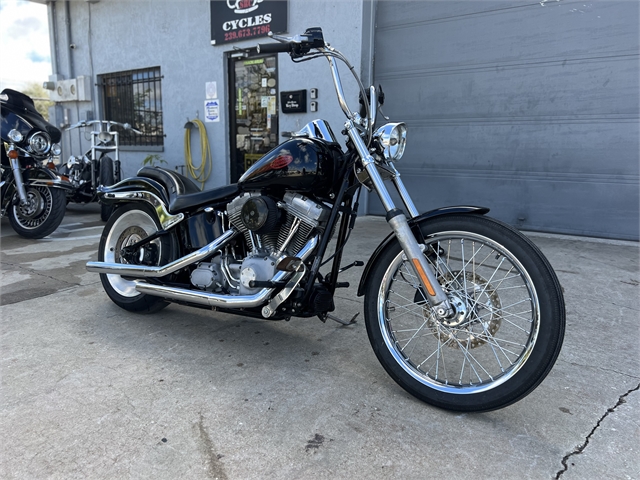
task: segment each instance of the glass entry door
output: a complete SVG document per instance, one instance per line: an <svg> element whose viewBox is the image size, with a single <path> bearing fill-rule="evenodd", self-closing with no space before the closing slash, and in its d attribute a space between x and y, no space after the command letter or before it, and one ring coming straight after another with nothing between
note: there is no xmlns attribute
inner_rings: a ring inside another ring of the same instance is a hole
<svg viewBox="0 0 640 480"><path fill-rule="evenodd" d="M230 87L230 127L231 163L230 168L231 180L234 184L246 170L277 144L278 140L278 100L277 59L276 55L256 57L229 58Z"/></svg>

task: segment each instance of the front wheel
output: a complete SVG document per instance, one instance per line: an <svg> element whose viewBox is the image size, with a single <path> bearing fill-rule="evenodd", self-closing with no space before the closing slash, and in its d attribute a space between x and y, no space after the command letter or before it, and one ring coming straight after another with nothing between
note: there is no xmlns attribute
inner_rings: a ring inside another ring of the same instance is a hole
<svg viewBox="0 0 640 480"><path fill-rule="evenodd" d="M38 239L43 238L55 231L63 220L65 214L66 204L66 194L64 190L57 188L52 188L41 186L26 186L26 193L27 201L25 205L19 202L9 208L8 214L10 223L12 227L20 236L31 239Z"/></svg>
<svg viewBox="0 0 640 480"><path fill-rule="evenodd" d="M146 204L138 203L132 203L116 209L109 219L103 231L99 245L98 260L102 262L115 263L130 263L157 266L166 264L173 260L175 248L174 237L170 234L162 235L142 246L135 258L126 258L122 249L138 242L161 229L160 225L154 212ZM112 301L122 308L131 312L152 313L158 311L169 304L163 299L138 292L135 287L135 282L114 274L100 274L100 279L105 291Z"/></svg>
<svg viewBox="0 0 640 480"><path fill-rule="evenodd" d="M455 310L455 315L445 319L438 318L397 242L391 243L382 254L371 272L365 295L365 318L369 339L378 359L391 377L408 392L426 402L445 409L457 411L488 411L504 407L521 399L538 386L553 366L561 348L565 326L565 309L560 285L548 261L533 243L513 228L495 220L477 215L448 215L423 222L420 227L425 240L425 255Z"/></svg>
<svg viewBox="0 0 640 480"><path fill-rule="evenodd" d="M108 155L103 155L100 160L99 184L103 186L110 186L114 184L114 169L112 160ZM114 210L114 206L110 204L101 203L100 202L101 210L101 219L106 222L110 217Z"/></svg>

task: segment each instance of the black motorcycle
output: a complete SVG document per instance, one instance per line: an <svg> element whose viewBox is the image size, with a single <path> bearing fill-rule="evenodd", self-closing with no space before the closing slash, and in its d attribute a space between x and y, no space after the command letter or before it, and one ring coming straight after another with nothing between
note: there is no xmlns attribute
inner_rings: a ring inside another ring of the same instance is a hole
<svg viewBox="0 0 640 480"><path fill-rule="evenodd" d="M353 68L341 53L324 42L321 28L312 28L296 37L271 37L281 42L257 46L260 53L288 52L295 62L322 57L329 62L340 106L345 114L346 151L342 150L327 122L314 120L254 164L235 184L202 192L186 177L162 168L142 168L136 176L102 190L102 200L117 206L101 237L98 262L88 262L87 270L99 273L105 291L114 303L129 311L154 312L171 302L273 320L315 316L345 324L353 323L333 315L335 290L349 285L339 281L339 273L361 262L341 266L342 251L354 226L361 186L377 192L392 231L373 253L364 270L357 293L364 296L365 323L370 342L382 366L399 385L418 398L442 408L461 411L485 411L504 407L528 395L547 375L559 354L564 334L565 312L561 287L549 263L532 242L510 226L485 216L488 208L465 206L440 208L419 214L394 165L402 157L406 143L405 123L389 123L373 129L383 96L373 87L366 91L360 81L362 106L358 114L348 109L335 60L343 61L353 73ZM396 207L385 185L387 179L396 187L405 209ZM337 228L334 249L327 249ZM328 265L328 274L321 273L321 266Z"/></svg>
<svg viewBox="0 0 640 480"><path fill-rule="evenodd" d="M59 143L62 132L47 122L37 111L31 98L19 92L6 88L0 95L2 152L1 163L2 168L0 202L2 216L8 215L11 226L20 235L26 238L37 239L45 237L55 231L64 218L66 203L65 190L70 188L70 184L59 177L51 160L53 155L59 155L61 150Z"/></svg>
<svg viewBox="0 0 640 480"><path fill-rule="evenodd" d="M76 203L86 203L98 201L98 186L109 186L121 180L121 175L119 153L119 132L112 127L119 127L126 131L132 131L138 134L143 133L133 128L130 124L104 120L93 120L91 121L82 121L68 127L67 131L82 127L91 127L91 146L82 156L70 156L66 164L61 165L59 169L60 175L71 183L73 187L67 194L69 201ZM107 221L113 210L113 206L101 202L101 217L103 221ZM108 154L113 154L113 158Z"/></svg>

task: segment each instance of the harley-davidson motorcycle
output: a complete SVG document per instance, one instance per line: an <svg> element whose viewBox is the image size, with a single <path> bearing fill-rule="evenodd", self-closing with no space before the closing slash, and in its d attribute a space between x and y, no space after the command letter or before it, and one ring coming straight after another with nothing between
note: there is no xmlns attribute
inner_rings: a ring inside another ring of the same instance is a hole
<svg viewBox="0 0 640 480"><path fill-rule="evenodd" d="M142 168L136 176L102 189L102 201L117 205L101 236L98 261L86 264L89 271L99 273L104 289L113 302L131 312L155 312L170 302L273 320L315 316L348 324L353 322L334 315L334 291L349 285L339 281L339 273L362 262L341 266L342 253L355 222L361 186L379 194L391 232L370 256L356 293L364 298L365 322L369 340L382 366L399 385L421 400L446 409L461 411L487 411L507 406L529 394L547 376L560 351L565 329L565 308L560 285L548 261L532 242L508 225L487 217L488 208L465 206L440 208L419 214L394 165L402 157L406 143L405 123L388 123L374 130L382 95L372 85L367 92L344 55L324 42L321 28L310 28L301 36L271 36L280 42L257 46L261 53L286 52L297 62L323 57L328 60L339 103L347 118L344 128L347 149L342 149L329 125L321 119L311 122L248 169L238 183L202 192L188 178L161 168ZM345 63L360 85L362 106L357 114L349 109L344 95L336 59ZM402 200L402 210L393 201L384 181L394 184ZM328 263L330 269L325 275L319 270Z"/></svg>
<svg viewBox="0 0 640 480"><path fill-rule="evenodd" d="M35 239L43 238L55 231L64 218L66 205L66 190L72 188L70 184L59 177L51 160L53 155L59 155L61 151L59 143L61 136L60 130L47 122L36 109L31 97L14 90L6 89L0 94L1 116L1 165L2 169L1 184L1 216L8 215L11 226L20 235L26 238Z"/></svg>

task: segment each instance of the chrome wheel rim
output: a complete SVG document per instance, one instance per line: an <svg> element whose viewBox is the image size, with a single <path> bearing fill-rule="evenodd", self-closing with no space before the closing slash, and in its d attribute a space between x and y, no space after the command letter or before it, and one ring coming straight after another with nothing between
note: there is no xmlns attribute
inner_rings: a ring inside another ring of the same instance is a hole
<svg viewBox="0 0 640 480"><path fill-rule="evenodd" d="M31 187L26 191L27 204L18 204L13 207L14 217L21 227L29 230L38 228L48 219L52 209L52 195L49 189L45 187Z"/></svg>
<svg viewBox="0 0 640 480"><path fill-rule="evenodd" d="M540 327L538 298L531 278L517 258L503 246L486 237L469 232L449 231L429 236L425 240L425 255L457 312L451 319L439 320L419 285L418 280L402 252L395 257L384 274L378 294L378 321L386 346L400 367L418 382L440 391L455 394L470 394L492 389L509 380L523 367L533 350Z"/></svg>
<svg viewBox="0 0 640 480"><path fill-rule="evenodd" d="M128 263L120 254L121 248L131 245L156 232L157 230L156 224L150 216L144 212L139 210L130 210L122 215L115 221L110 230L105 242L104 253L104 261L110 263ZM125 297L132 298L142 294L135 289L135 282L114 274L107 274L108 281L113 289L120 295ZM159 238L149 242L157 245L159 252L161 247Z"/></svg>

